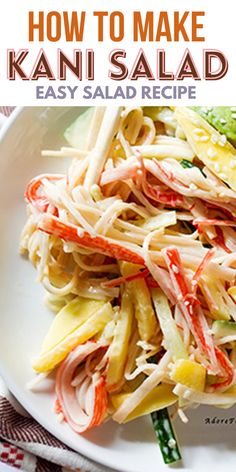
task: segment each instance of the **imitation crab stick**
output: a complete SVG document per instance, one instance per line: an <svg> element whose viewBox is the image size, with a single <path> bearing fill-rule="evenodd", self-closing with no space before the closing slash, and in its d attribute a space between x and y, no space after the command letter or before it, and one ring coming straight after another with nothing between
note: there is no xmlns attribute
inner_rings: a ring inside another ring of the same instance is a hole
<svg viewBox="0 0 236 472"><path fill-rule="evenodd" d="M212 225L220 226L224 226L235 227L236 225L236 221L226 220L222 220L210 218L197 218L193 220L193 224L195 225L208 226L214 226Z"/></svg>
<svg viewBox="0 0 236 472"><path fill-rule="evenodd" d="M45 212L49 206L49 202L46 196L44 195L40 195L39 191L42 184L43 179L46 179L52 181L56 181L65 178L65 176L61 174L41 174L31 180L28 184L25 191L25 196L26 200L34 206L41 212Z"/></svg>
<svg viewBox="0 0 236 472"><path fill-rule="evenodd" d="M107 407L107 396L104 377L101 371L96 370L97 362L94 366L93 356L100 359L98 356L100 351L100 356L105 354L107 346L94 342L90 341L78 347L72 351L60 366L57 372L56 381L56 393L60 408L65 419L74 431L78 433L82 433L101 423L104 419ZM87 365L91 370L86 372ZM76 374L79 368L79 375ZM93 363L93 369L90 368Z"/></svg>
<svg viewBox="0 0 236 472"><path fill-rule="evenodd" d="M82 247L94 250L94 252L100 253L114 258L118 260L122 260L139 264L144 265L144 261L141 255L140 255L133 250L113 242L111 239L101 236L92 237L87 232L82 230L74 225L62 222L59 218L44 214L41 218L38 229L47 233L58 237L66 241L75 243Z"/></svg>
<svg viewBox="0 0 236 472"><path fill-rule="evenodd" d="M147 180L146 169L142 158L140 156L138 157L140 164L140 169L141 173L138 179L145 195L156 202L171 206L172 207L182 207L184 204L184 200L183 196L172 190L167 187L165 187L161 184L157 185L150 185Z"/></svg>
<svg viewBox="0 0 236 472"><path fill-rule="evenodd" d="M212 247L206 254L197 268L194 275L192 279L193 292L195 293L197 288L197 285L202 274L204 272L205 268L210 261L214 256L215 255L215 251Z"/></svg>

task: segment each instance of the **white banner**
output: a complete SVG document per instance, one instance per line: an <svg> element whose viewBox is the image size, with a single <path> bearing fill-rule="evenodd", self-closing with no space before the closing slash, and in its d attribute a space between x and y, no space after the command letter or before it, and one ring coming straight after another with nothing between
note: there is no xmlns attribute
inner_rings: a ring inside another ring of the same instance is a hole
<svg viewBox="0 0 236 472"><path fill-rule="evenodd" d="M126 105L132 104L153 105L177 104L232 105L236 100L235 92L236 80L236 57L233 39L234 35L236 6L232 0L217 2L210 0L152 0L131 2L127 0L105 0L101 2L93 0L7 0L2 8L0 22L1 32L0 57L0 105L75 105L113 105L119 103Z"/></svg>

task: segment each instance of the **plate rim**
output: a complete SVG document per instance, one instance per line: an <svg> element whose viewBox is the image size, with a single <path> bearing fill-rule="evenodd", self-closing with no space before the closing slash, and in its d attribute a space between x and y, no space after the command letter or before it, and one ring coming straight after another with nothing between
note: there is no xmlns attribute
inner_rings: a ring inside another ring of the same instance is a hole
<svg viewBox="0 0 236 472"><path fill-rule="evenodd" d="M2 379L5 383L10 392L16 399L20 404L32 417L36 421L44 428L53 436L64 444L68 447L74 452L82 455L89 460L90 459L99 465L107 467L117 472L134 472L127 468L123 470L116 468L113 463L106 459L102 462L98 460L96 455L92 451L93 447L91 445L91 451L85 453L79 445L78 450L73 449L75 448L68 443L71 441L65 441L63 438L63 430L60 434L60 429L59 427L55 434L54 428L50 426L50 422L45 419L40 416L35 407L28 403L22 392L20 392L18 388L14 383L14 379L11 378L11 375L8 374L0 359L0 375Z"/></svg>

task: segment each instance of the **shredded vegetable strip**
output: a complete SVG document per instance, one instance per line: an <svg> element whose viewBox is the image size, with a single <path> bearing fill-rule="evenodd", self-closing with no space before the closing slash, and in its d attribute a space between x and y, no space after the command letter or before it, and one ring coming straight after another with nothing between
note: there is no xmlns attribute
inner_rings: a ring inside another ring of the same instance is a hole
<svg viewBox="0 0 236 472"><path fill-rule="evenodd" d="M98 182L100 177L101 172L105 163L112 141L117 130L120 118L121 108L107 108L104 115L95 146L91 151L92 155L90 157L89 166L86 175L84 184L86 188L90 188L93 184Z"/></svg>

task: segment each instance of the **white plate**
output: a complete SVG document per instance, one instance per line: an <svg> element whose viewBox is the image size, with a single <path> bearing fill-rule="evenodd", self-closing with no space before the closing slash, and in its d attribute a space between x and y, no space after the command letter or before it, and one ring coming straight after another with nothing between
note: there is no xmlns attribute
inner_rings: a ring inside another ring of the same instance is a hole
<svg viewBox="0 0 236 472"><path fill-rule="evenodd" d="M26 183L35 174L47 171L59 172L65 168L66 163L54 158L41 158L40 148L57 142L61 134L60 130L65 127L72 114L77 114L81 110L62 108L47 109L39 108L27 108L14 113L2 134L0 150L0 226L1 233L0 260L0 298L1 302L0 319L0 371L12 392L28 411L48 430L75 450L101 463L123 472L152 472L168 470L163 464L149 418L137 420L124 426L119 426L111 421L106 424L83 436L78 436L69 429L66 424L59 424L53 412L53 382L49 381L41 387L37 394L28 391L24 385L34 376L30 366L30 359L38 353L42 339L47 330L53 316L43 305L43 289L35 282L36 274L30 263L19 256L17 251L20 232L25 219L25 206L23 194ZM236 409L222 410L211 408L199 408L189 414L190 420L186 426L178 420L175 424L182 450L183 462L175 467L180 471L193 471L206 470L209 466L230 471L235 469ZM224 425L214 424L205 424L205 418L234 418L233 424Z"/></svg>
<svg viewBox="0 0 236 472"><path fill-rule="evenodd" d="M9 466L4 464L4 463L1 462L1 472L15 472L16 470L16 468L14 467Z"/></svg>

